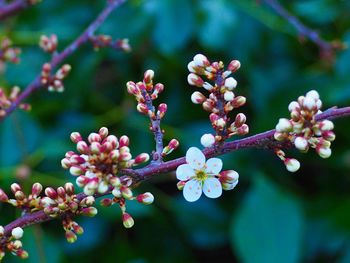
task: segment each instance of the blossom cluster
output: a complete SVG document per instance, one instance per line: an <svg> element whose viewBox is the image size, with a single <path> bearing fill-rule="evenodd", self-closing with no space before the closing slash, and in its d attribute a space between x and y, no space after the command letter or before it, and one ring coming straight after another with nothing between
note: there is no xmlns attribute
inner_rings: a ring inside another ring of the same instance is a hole
<svg viewBox="0 0 350 263"><path fill-rule="evenodd" d="M206 56L198 53L188 65L189 74L187 79L189 84L193 86L203 88L210 93L208 97L198 91L194 92L191 97L192 102L196 104L202 104L203 109L211 113L209 117L212 125L216 133L215 135L205 134L201 141L204 147L212 146L216 142L222 142L227 138L229 138L234 135L244 135L249 132L249 128L246 123L246 116L240 112L232 123L228 115L233 109L243 106L246 102L246 98L242 96L236 96L233 91L237 86L237 82L234 78L229 76L240 68L240 62L236 60L230 62L226 70L222 61L210 63ZM208 80L215 81L214 85L204 81L200 76L205 76Z"/></svg>
<svg viewBox="0 0 350 263"><path fill-rule="evenodd" d="M39 42L39 45L42 50L49 53L53 53L55 52L57 48L58 42L57 36L55 34L51 34L49 37L45 35L42 35Z"/></svg>
<svg viewBox="0 0 350 263"><path fill-rule="evenodd" d="M0 225L0 263L5 256L5 252L8 251L13 254L18 256L20 258L24 259L28 258L28 254L27 251L23 250L22 247L23 246L22 241L20 241L23 235L24 230L20 227L13 228L11 232L11 236L6 236L4 227Z"/></svg>
<svg viewBox="0 0 350 263"><path fill-rule="evenodd" d="M0 44L0 61L5 62L10 61L8 62L17 63L19 62L19 57L17 56L21 53L21 49L17 47L12 47L12 43L10 39L7 37L3 37Z"/></svg>
<svg viewBox="0 0 350 263"><path fill-rule="evenodd" d="M198 200L203 192L208 198L216 198L221 196L223 190L232 190L238 183L239 174L235 170L221 171L223 164L220 158L211 158L206 161L205 155L197 147L190 147L186 154L186 164L179 165L176 171L176 176L179 181L177 185L179 190L183 190L184 197L187 201L192 202Z"/></svg>
<svg viewBox="0 0 350 263"><path fill-rule="evenodd" d="M18 86L14 86L11 90L9 96L6 95L4 90L1 87L0 90L0 117L5 117L6 115L6 109L11 106L12 103L17 100L17 99L20 94L20 89ZM23 109L21 110L27 111L31 110L31 105L26 103L22 103L18 105L18 108Z"/></svg>
<svg viewBox="0 0 350 263"><path fill-rule="evenodd" d="M117 39L114 41L113 41L111 36L102 34L97 36L93 35L90 36L89 39L93 46L94 50L99 50L100 48L111 47L117 50L120 50L124 52L130 52L131 50L131 48L129 44L129 40L127 39Z"/></svg>
<svg viewBox="0 0 350 263"><path fill-rule="evenodd" d="M64 78L66 78L68 74L71 70L71 66L69 64L65 64L58 69L54 75L50 75L52 68L52 67L50 63L45 63L42 68L41 77L40 81L43 86L44 84L46 88L47 87L48 91L52 92L56 91L57 92L63 92L64 90L63 82L62 82Z"/></svg>
<svg viewBox="0 0 350 263"><path fill-rule="evenodd" d="M130 168L134 166L148 161L150 156L146 153L141 153L134 159L132 159L129 146L129 138L123 134L119 139L114 135L108 135L108 128L102 127L98 133L91 133L88 137L88 142L83 140L79 132L73 132L70 137L73 142L76 143L78 154L71 151L67 152L64 159L61 162L63 168L68 169L73 176L77 176L76 182L79 187L83 187L85 195L92 195L95 193L105 194L109 189L109 184L118 189L123 186L123 184L117 175L120 169L125 168ZM126 184L130 184L128 181Z"/></svg>
<svg viewBox="0 0 350 263"><path fill-rule="evenodd" d="M276 126L276 130L274 137L277 141L286 142L290 142L301 152L306 153L310 147L315 149L318 155L323 158L328 158L331 154L331 142L335 140L335 133L333 132L334 124L330 120L317 121L315 117L317 114L321 113L322 102L317 91L313 90L307 92L305 96L300 96L297 101L293 101L289 104L288 108L290 112L291 119L281 118ZM293 172L299 169L300 165L298 161L294 159L285 159L285 153L279 149L276 153L285 163L288 170Z"/></svg>
<svg viewBox="0 0 350 263"><path fill-rule="evenodd" d="M167 104L163 103L159 104L156 112L155 108L152 103L153 100L157 99L159 94L164 90L164 85L161 83L153 84L154 72L153 70L147 70L144 74L143 81L135 83L132 81L127 82L127 92L133 96L134 96L137 102L137 110L141 113L149 117L151 121L150 126L150 130L155 133L156 141L162 141L164 131L160 127L160 121L164 116L167 110ZM179 146L179 142L175 139L172 139L167 146L163 148L161 144L161 153L153 153L154 160L160 160L160 157L163 157L169 154Z"/></svg>

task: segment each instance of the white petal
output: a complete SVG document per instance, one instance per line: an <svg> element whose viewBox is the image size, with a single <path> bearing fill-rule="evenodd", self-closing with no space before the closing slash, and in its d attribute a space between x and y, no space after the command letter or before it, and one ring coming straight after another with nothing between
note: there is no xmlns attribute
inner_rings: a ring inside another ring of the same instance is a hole
<svg viewBox="0 0 350 263"><path fill-rule="evenodd" d="M207 159L206 166L207 166L205 170L207 174L213 175L217 175L221 171L223 164L221 159L217 158L212 158L208 160Z"/></svg>
<svg viewBox="0 0 350 263"><path fill-rule="evenodd" d="M205 157L203 153L197 148L196 147L192 147L190 148L189 148L186 154L186 162L194 169L202 169L205 163Z"/></svg>
<svg viewBox="0 0 350 263"><path fill-rule="evenodd" d="M199 199L202 193L202 189L201 185L198 180L194 179L192 179L185 184L183 191L184 198L189 202L193 202Z"/></svg>
<svg viewBox="0 0 350 263"><path fill-rule="evenodd" d="M179 166L178 167L176 171L176 176L178 180L185 181L196 175L195 174L193 168L188 164L184 164Z"/></svg>
<svg viewBox="0 0 350 263"><path fill-rule="evenodd" d="M222 195L222 187L220 181L216 178L208 178L208 179L204 181L203 191L206 196L210 198L216 198Z"/></svg>

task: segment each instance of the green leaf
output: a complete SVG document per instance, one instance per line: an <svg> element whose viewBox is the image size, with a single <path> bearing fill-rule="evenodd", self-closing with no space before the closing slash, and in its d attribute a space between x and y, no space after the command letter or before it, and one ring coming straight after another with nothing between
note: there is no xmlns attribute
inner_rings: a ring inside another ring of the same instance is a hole
<svg viewBox="0 0 350 263"><path fill-rule="evenodd" d="M189 41L191 36L193 32L193 16L191 7L188 0L164 0L162 1L152 1L149 5L153 5L152 9L155 13L155 25L154 29L153 36L154 43L161 53L166 54L172 53L181 48Z"/></svg>
<svg viewBox="0 0 350 263"><path fill-rule="evenodd" d="M282 262L286 263L299 262L301 255L301 245L303 229L303 218L301 208L297 200L279 189L260 174L255 174L256 179L253 187L247 196L231 223L231 245L243 262L262 263Z"/></svg>
<svg viewBox="0 0 350 263"><path fill-rule="evenodd" d="M228 1L222 0L212 1L210 0L200 1L200 8L204 15L205 13L205 18L203 22L198 31L199 38L203 45L211 48L215 49L226 46L229 41L230 36L233 30L236 25L237 20L235 10L230 6Z"/></svg>

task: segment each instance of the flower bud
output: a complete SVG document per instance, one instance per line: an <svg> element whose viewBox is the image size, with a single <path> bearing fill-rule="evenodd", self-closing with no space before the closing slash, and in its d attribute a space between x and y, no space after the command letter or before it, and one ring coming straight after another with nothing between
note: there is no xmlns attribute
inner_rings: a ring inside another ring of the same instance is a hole
<svg viewBox="0 0 350 263"><path fill-rule="evenodd" d="M108 190L108 183L104 181L100 182L97 189L98 189L97 191L102 194L106 193Z"/></svg>
<svg viewBox="0 0 350 263"><path fill-rule="evenodd" d="M147 84L152 83L152 79L154 78L154 71L152 70L147 70L144 74L144 82Z"/></svg>
<svg viewBox="0 0 350 263"><path fill-rule="evenodd" d="M167 104L163 103L159 105L158 108L157 115L161 118L164 116L167 110Z"/></svg>
<svg viewBox="0 0 350 263"><path fill-rule="evenodd" d="M196 91L191 95L191 99L192 103L197 104L202 104L205 100L206 102L206 97L200 92L198 91Z"/></svg>
<svg viewBox="0 0 350 263"><path fill-rule="evenodd" d="M101 142L102 138L101 137L98 133L90 133L89 137L88 135L88 140L90 144L93 142Z"/></svg>
<svg viewBox="0 0 350 263"><path fill-rule="evenodd" d="M136 198L137 201L143 204L149 204L153 203L154 199L154 197L150 192L146 192L146 193L138 195Z"/></svg>
<svg viewBox="0 0 350 263"><path fill-rule="evenodd" d="M70 230L71 231L67 231L65 234L66 238L69 243L73 243L77 241L77 237L74 232Z"/></svg>
<svg viewBox="0 0 350 263"><path fill-rule="evenodd" d="M77 149L80 153L84 154L88 154L89 153L89 149L87 143L84 141L79 141L77 144Z"/></svg>
<svg viewBox="0 0 350 263"><path fill-rule="evenodd" d="M178 191L179 190L183 190L184 187L186 183L186 181L179 181L177 184Z"/></svg>
<svg viewBox="0 0 350 263"><path fill-rule="evenodd" d="M81 205L90 206L94 205L95 201L95 198L92 196L88 196L84 198L80 203Z"/></svg>
<svg viewBox="0 0 350 263"><path fill-rule="evenodd" d="M242 126L237 129L237 135L240 135L241 136L246 134L249 133L249 126L247 124L243 124Z"/></svg>
<svg viewBox="0 0 350 263"><path fill-rule="evenodd" d="M204 134L201 138L200 140L201 144L205 147L210 147L214 145L215 143L215 136L211 134Z"/></svg>
<svg viewBox="0 0 350 263"><path fill-rule="evenodd" d="M4 227L0 225L0 237L2 237L3 236L5 232Z"/></svg>
<svg viewBox="0 0 350 263"><path fill-rule="evenodd" d="M70 137L73 142L76 143L77 143L82 140L82 138L79 132L74 132L72 133L71 133Z"/></svg>
<svg viewBox="0 0 350 263"><path fill-rule="evenodd" d="M236 88L237 84L237 81L232 77L228 77L230 78L225 79L225 84L224 84L227 89L231 91Z"/></svg>
<svg viewBox="0 0 350 263"><path fill-rule="evenodd" d="M290 121L288 119L284 118L280 118L278 124L276 126L276 131L279 132L290 132L292 129L292 125Z"/></svg>
<svg viewBox="0 0 350 263"><path fill-rule="evenodd" d="M235 122L234 123L235 127L241 127L246 121L246 117L243 113L239 113L239 115L238 113L235 119Z"/></svg>
<svg viewBox="0 0 350 263"><path fill-rule="evenodd" d="M312 90L306 93L306 97L309 97L315 100L315 101L319 100L319 97L320 99L318 92L316 90Z"/></svg>
<svg viewBox="0 0 350 263"><path fill-rule="evenodd" d="M0 188L0 202L7 202L8 201L8 197L4 191Z"/></svg>
<svg viewBox="0 0 350 263"><path fill-rule="evenodd" d="M236 97L232 102L232 105L236 108L243 106L246 102L246 98L242 96L240 96Z"/></svg>
<svg viewBox="0 0 350 263"><path fill-rule="evenodd" d="M119 188L115 187L112 192L112 195L118 198L119 198L123 195L122 194Z"/></svg>
<svg viewBox="0 0 350 263"><path fill-rule="evenodd" d="M316 147L316 151L319 155L320 157L324 158L328 158L330 157L332 152L330 148L331 147L320 146L322 147Z"/></svg>
<svg viewBox="0 0 350 263"><path fill-rule="evenodd" d="M148 161L150 157L149 154L145 153L142 153L138 155L135 159L135 165L147 162Z"/></svg>
<svg viewBox="0 0 350 263"><path fill-rule="evenodd" d="M289 104L288 109L290 112L295 111L299 111L300 109L300 104L298 102L294 101L293 101Z"/></svg>
<svg viewBox="0 0 350 263"><path fill-rule="evenodd" d="M126 187L121 187L120 190L123 197L128 200L132 199L133 195L132 190L131 192L130 188Z"/></svg>
<svg viewBox="0 0 350 263"><path fill-rule="evenodd" d="M290 172L295 172L300 168L300 164L298 160L291 158L286 158L284 161L284 163L286 167L286 169Z"/></svg>
<svg viewBox="0 0 350 263"><path fill-rule="evenodd" d="M230 102L234 100L234 93L231 91L225 91L224 96L225 101L229 101Z"/></svg>
<svg viewBox="0 0 350 263"><path fill-rule="evenodd" d="M334 129L334 125L332 121L326 120L322 120L324 121L320 122L319 127L319 129L323 132L329 131Z"/></svg>
<svg viewBox="0 0 350 263"><path fill-rule="evenodd" d="M100 201L100 205L103 207L110 207L112 204L112 200L108 198L105 198Z"/></svg>
<svg viewBox="0 0 350 263"><path fill-rule="evenodd" d="M335 133L331 131L325 131L327 132L323 132L322 135L323 138L328 141L334 141L336 137Z"/></svg>
<svg viewBox="0 0 350 263"><path fill-rule="evenodd" d="M230 62L227 69L228 70L232 72L233 72L237 71L240 67L241 65L239 61L238 60L234 60Z"/></svg>
<svg viewBox="0 0 350 263"><path fill-rule="evenodd" d="M11 233L12 235L15 239L19 239L22 238L24 230L23 232L23 229L21 227L17 227L13 229L12 229Z"/></svg>
<svg viewBox="0 0 350 263"><path fill-rule="evenodd" d="M81 167L76 165L72 165L69 170L72 175L74 176L78 176L84 174L85 170Z"/></svg>
<svg viewBox="0 0 350 263"><path fill-rule="evenodd" d="M103 140L105 138L108 136L108 129L106 127L102 127L101 129L100 127L99 134Z"/></svg>
<svg viewBox="0 0 350 263"><path fill-rule="evenodd" d="M95 216L98 212L98 210L94 207L88 207L83 209L82 210L82 214L85 216L91 217Z"/></svg>
<svg viewBox="0 0 350 263"><path fill-rule="evenodd" d="M306 138L299 136L295 138L294 144L297 149L304 152L305 151L307 151L309 147L308 140Z"/></svg>
<svg viewBox="0 0 350 263"><path fill-rule="evenodd" d="M315 100L311 97L307 96L308 97L305 97L302 103L303 106L306 110L311 111L315 110L316 108L316 104Z"/></svg>
<svg viewBox="0 0 350 263"><path fill-rule="evenodd" d="M202 54L198 54L194 56L193 60L196 66L199 67L206 67L210 65L210 63L206 56L205 56Z"/></svg>
<svg viewBox="0 0 350 263"><path fill-rule="evenodd" d="M45 195L50 198L54 200L58 198L58 195L56 191L51 187L47 187L45 190Z"/></svg>
<svg viewBox="0 0 350 263"><path fill-rule="evenodd" d="M123 135L119 140L119 146L121 147L125 146L129 146L129 138L125 135Z"/></svg>
<svg viewBox="0 0 350 263"><path fill-rule="evenodd" d="M204 83L204 82L199 76L193 73L190 73L187 78L188 83L193 86L200 87L202 87Z"/></svg>
<svg viewBox="0 0 350 263"><path fill-rule="evenodd" d="M62 168L67 169L69 169L71 165L70 161L66 158L65 158L61 160L61 164Z"/></svg>
<svg viewBox="0 0 350 263"><path fill-rule="evenodd" d="M69 195L73 195L74 193L74 185L72 183L68 182L64 185L64 188L67 194Z"/></svg>
<svg viewBox="0 0 350 263"><path fill-rule="evenodd" d="M19 184L15 183L14 182L11 186L11 190L14 194L18 191L22 191L21 186Z"/></svg>
<svg viewBox="0 0 350 263"><path fill-rule="evenodd" d="M209 112L211 112L214 108L214 106L210 100L206 100L202 105L203 109Z"/></svg>
<svg viewBox="0 0 350 263"><path fill-rule="evenodd" d="M22 259L27 259L29 255L28 256L28 252L22 249L19 249L16 253L17 256Z"/></svg>

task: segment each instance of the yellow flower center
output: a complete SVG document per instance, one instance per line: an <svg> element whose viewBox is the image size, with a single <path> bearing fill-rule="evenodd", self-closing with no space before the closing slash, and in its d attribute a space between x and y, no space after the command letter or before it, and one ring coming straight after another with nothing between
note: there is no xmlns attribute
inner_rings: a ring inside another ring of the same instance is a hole
<svg viewBox="0 0 350 263"><path fill-rule="evenodd" d="M205 181L207 178L208 177L206 172L203 170L195 170L196 179L200 182Z"/></svg>

